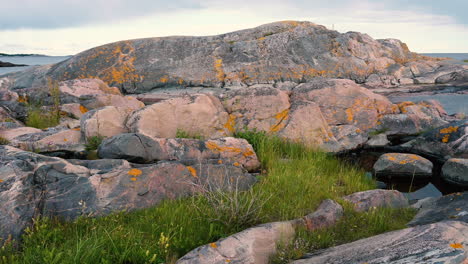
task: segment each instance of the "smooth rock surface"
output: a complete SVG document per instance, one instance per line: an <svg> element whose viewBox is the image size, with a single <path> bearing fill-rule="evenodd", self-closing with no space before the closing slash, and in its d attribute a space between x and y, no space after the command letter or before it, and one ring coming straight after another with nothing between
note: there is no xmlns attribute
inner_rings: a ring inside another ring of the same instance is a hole
<svg viewBox="0 0 468 264"><path fill-rule="evenodd" d="M406 198L403 194L395 190L383 190L378 189L360 192L359 192L343 197L343 199L354 204L355 210L359 212L367 211L373 208L381 207L400 208L404 208L409 206L408 200Z"/></svg>
<svg viewBox="0 0 468 264"><path fill-rule="evenodd" d="M443 165L442 170L442 178L451 183L462 186L467 187L468 187L468 159L460 159L452 158L454 159L450 159Z"/></svg>
<svg viewBox="0 0 468 264"><path fill-rule="evenodd" d="M373 168L376 176L386 176L409 177L432 177L432 172L433 166L432 162L420 156L412 154L396 153L388 153L380 156Z"/></svg>
<svg viewBox="0 0 468 264"><path fill-rule="evenodd" d="M423 204L418 213L408 225L413 226L428 224L448 220L460 221L468 223L468 191L463 193L455 193L441 197L436 199L432 199L426 203Z"/></svg>
<svg viewBox="0 0 468 264"><path fill-rule="evenodd" d="M129 113L127 109L111 106L106 107L90 111L83 115L80 121L81 125L81 130L83 135L86 139L94 136L109 137L123 133L129 132L125 124Z"/></svg>
<svg viewBox="0 0 468 264"><path fill-rule="evenodd" d="M365 239L323 250L305 256L304 259L293 261L294 264L360 264L364 263L373 264L380 264L384 263L401 264L419 263L430 264L442 263L459 264L465 264L468 256L467 246L468 240L468 224L463 222L449 221L427 225L414 227L387 233Z"/></svg>

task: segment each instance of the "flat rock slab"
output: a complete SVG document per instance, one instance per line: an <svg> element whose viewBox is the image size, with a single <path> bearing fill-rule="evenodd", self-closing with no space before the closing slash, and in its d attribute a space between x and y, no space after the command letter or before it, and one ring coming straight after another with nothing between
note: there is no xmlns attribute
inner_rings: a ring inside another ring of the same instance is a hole
<svg viewBox="0 0 468 264"><path fill-rule="evenodd" d="M422 207L418 213L414 218L408 225L411 226L422 225L426 224L433 223L445 220L453 220L460 221L468 223L468 191L463 193L456 193L441 197L437 199L423 204Z"/></svg>
<svg viewBox="0 0 468 264"><path fill-rule="evenodd" d="M391 176L412 177L414 174L414 177L432 177L432 172L433 166L432 162L420 156L412 154L394 153L388 153L379 157L373 168L377 176Z"/></svg>
<svg viewBox="0 0 468 264"><path fill-rule="evenodd" d="M419 263L430 264L442 263L461 264L465 264L468 256L468 224L462 222L448 221L427 225L414 227L387 233L320 251L307 256L303 259L291 262L295 264L380 264L384 263L401 264Z"/></svg>
<svg viewBox="0 0 468 264"><path fill-rule="evenodd" d="M381 190L377 189L374 190L359 192L343 197L343 199L354 204L356 211L361 212L370 210L371 208L380 207L402 208L410 206L406 197L402 193L395 190Z"/></svg>

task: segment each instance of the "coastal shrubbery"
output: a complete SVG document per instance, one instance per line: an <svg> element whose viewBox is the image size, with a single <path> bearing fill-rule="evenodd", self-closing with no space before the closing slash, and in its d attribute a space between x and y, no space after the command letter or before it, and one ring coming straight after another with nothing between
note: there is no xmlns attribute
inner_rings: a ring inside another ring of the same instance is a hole
<svg viewBox="0 0 468 264"><path fill-rule="evenodd" d="M154 208L139 210L132 212L119 212L103 217L82 217L72 222L64 222L59 219L37 218L34 226L23 235L22 246L18 249L13 248L10 242L0 250L0 262L7 263L174 263L177 258L200 245L206 244L261 223L295 219L313 212L324 199L330 198L343 203L340 197L351 193L375 188L375 183L363 175L363 171L347 165L329 154L262 133L242 132L235 136L247 139L253 146L262 163L262 171L258 178L258 182L251 190L242 192L237 190L227 193L202 194L192 197L182 199L165 201ZM300 232L296 241L305 245L297 248L283 248L274 260L277 264L298 256L307 250L333 245L403 227L412 215L411 211L399 210L377 209L368 213L356 213L348 207L343 220L335 227L318 232L310 233Z"/></svg>

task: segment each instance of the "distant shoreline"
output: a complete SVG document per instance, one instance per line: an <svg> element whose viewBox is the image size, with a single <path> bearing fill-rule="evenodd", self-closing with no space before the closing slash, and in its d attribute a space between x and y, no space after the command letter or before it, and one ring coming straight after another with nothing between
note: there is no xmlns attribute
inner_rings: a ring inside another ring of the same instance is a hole
<svg viewBox="0 0 468 264"><path fill-rule="evenodd" d="M0 61L0 67L17 67L28 66L30 65L22 64L15 64L13 63Z"/></svg>
<svg viewBox="0 0 468 264"><path fill-rule="evenodd" d="M48 55L38 54L14 54L0 53L0 56L9 57L27 57L31 56L42 57L48 57Z"/></svg>

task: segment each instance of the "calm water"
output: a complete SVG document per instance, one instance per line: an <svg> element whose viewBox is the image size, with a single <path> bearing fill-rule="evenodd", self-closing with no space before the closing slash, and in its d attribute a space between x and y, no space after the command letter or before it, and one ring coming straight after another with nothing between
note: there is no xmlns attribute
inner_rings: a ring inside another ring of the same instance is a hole
<svg viewBox="0 0 468 264"><path fill-rule="evenodd" d="M16 64L24 64L32 66L39 65L43 65L56 63L65 60L69 58L71 56L15 56L0 56L0 61L13 63ZM30 66L25 66L27 67L0 67L0 75L11 72L20 71L28 68Z"/></svg>
<svg viewBox="0 0 468 264"><path fill-rule="evenodd" d="M420 95L404 96L400 96L388 97L394 103L406 101L418 102L431 99L434 99L439 101L447 112L448 114L463 113L468 114L468 94L437 94L433 95Z"/></svg>

